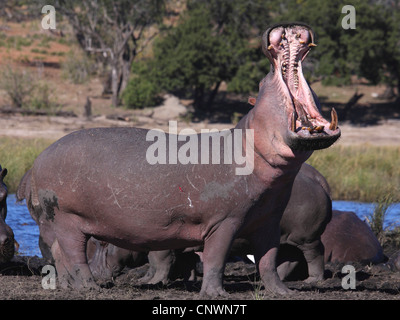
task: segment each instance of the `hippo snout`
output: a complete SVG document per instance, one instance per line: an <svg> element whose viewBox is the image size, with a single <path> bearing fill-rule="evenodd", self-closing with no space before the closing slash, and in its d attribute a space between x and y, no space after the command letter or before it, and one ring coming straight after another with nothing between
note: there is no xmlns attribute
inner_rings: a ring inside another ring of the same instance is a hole
<svg viewBox="0 0 400 320"><path fill-rule="evenodd" d="M14 241L14 235L11 228L7 225L6 225L3 232L0 235L0 263L4 263L7 262L13 258L15 252Z"/></svg>

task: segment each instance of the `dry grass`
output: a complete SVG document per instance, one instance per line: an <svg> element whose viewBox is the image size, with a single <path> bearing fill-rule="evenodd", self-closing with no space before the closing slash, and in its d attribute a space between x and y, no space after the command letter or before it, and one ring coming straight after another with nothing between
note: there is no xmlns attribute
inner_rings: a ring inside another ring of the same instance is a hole
<svg viewBox="0 0 400 320"><path fill-rule="evenodd" d="M324 175L331 187L333 199L338 200L353 200L365 202L376 202L380 199L389 195L393 202L400 202L400 147L382 147L366 145L358 145L356 146L335 146L325 150L315 152L307 162L312 165Z"/></svg>

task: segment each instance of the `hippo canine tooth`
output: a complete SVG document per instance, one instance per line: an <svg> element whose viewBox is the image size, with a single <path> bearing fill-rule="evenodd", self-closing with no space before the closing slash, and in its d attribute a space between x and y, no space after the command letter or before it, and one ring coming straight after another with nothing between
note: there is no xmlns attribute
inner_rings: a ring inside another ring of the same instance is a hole
<svg viewBox="0 0 400 320"><path fill-rule="evenodd" d="M291 128L290 126L291 131L295 132L296 128L296 117L295 112L293 112L291 118Z"/></svg>
<svg viewBox="0 0 400 320"><path fill-rule="evenodd" d="M331 122L329 128L331 130L336 130L337 128L338 122L338 118L337 113L335 109L336 108L332 108L331 113Z"/></svg>
<svg viewBox="0 0 400 320"><path fill-rule="evenodd" d="M313 43L309 43L308 46L309 47L316 47L317 45Z"/></svg>

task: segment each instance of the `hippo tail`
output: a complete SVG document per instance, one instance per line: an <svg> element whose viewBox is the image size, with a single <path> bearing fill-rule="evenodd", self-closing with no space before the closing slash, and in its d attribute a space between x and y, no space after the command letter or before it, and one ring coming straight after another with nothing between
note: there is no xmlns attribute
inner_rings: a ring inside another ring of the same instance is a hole
<svg viewBox="0 0 400 320"><path fill-rule="evenodd" d="M27 171L22 178L17 189L16 195L17 201L21 201L24 199L28 200L30 195L30 189L32 173L32 169L31 169Z"/></svg>

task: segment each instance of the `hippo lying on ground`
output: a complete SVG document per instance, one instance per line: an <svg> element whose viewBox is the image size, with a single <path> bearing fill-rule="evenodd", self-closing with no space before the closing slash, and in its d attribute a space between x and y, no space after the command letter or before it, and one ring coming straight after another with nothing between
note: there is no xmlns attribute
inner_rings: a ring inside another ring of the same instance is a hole
<svg viewBox="0 0 400 320"><path fill-rule="evenodd" d="M204 276L200 293L212 296L225 295L222 284L225 262L234 237L248 238L254 248L257 267L266 289L282 294L290 292L278 277L275 264L280 235L279 223L289 198L294 180L303 162L307 160L314 150L330 147L340 136L336 112L332 110L332 121L328 122L320 114L317 98L306 82L302 72L302 62L313 44L314 35L309 27L296 23L275 26L264 33L262 47L271 63L271 70L261 82L258 97L254 107L232 130L219 133L187 135L188 142L172 134L166 135L139 128L100 128L77 131L62 138L43 151L22 179L17 192L18 199L26 198L30 213L38 223L43 241L50 246L61 285L78 288L95 286L86 255L86 243L91 236L129 250L142 251L173 249L204 245L203 258ZM198 148L208 144L211 137L221 145L206 157L203 152L188 146L189 142L198 141ZM190 151L190 160L177 163L177 151ZM232 161L232 149L228 145L236 147L234 154L246 154L241 164ZM214 164L216 155L225 160L223 164ZM155 151L155 138L157 136L160 147ZM177 142L163 145L162 141ZM148 157L152 150L153 158ZM159 158L154 161L156 152ZM252 169L249 173L247 163Z"/></svg>
<svg viewBox="0 0 400 320"><path fill-rule="evenodd" d="M344 263L353 262L359 262L365 264L375 264L383 262L385 257L381 246L375 235L367 224L359 219L357 215L353 212L333 210L331 222L327 225L326 229L321 238L325 248L325 253L324 257L325 263L330 262L340 262Z"/></svg>
<svg viewBox="0 0 400 320"><path fill-rule="evenodd" d="M4 178L8 172L6 168L2 169L0 165L0 264L7 262L13 258L15 249L14 244L14 235L12 230L5 222L7 214L7 203L6 201L8 193L7 187L4 182Z"/></svg>

